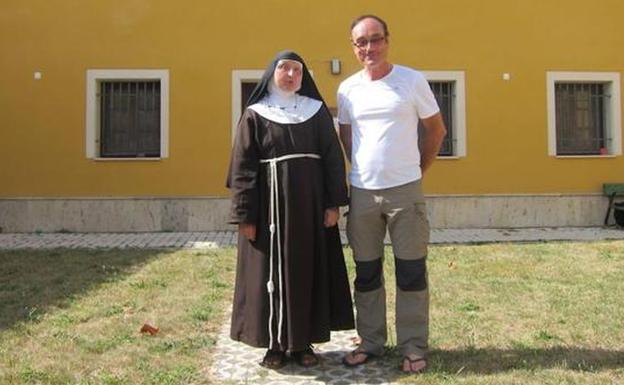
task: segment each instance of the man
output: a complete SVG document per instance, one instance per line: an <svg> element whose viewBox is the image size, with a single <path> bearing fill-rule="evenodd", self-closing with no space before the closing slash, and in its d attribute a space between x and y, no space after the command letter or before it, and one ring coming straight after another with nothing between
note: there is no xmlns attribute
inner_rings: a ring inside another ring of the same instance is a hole
<svg viewBox="0 0 624 385"><path fill-rule="evenodd" d="M429 237L429 227L421 184L422 176L435 160L446 131L436 100L426 80L420 72L388 62L389 34L386 23L376 15L366 15L356 18L351 26L351 40L355 54L363 69L342 82L338 91L338 116L341 140L352 166L350 174L351 196L347 228L347 234L356 264L355 294L357 331L361 338L360 346L345 356L343 362L347 367L364 364L369 358L383 354L387 338L385 292L382 265L386 228L389 232L395 258L396 278L396 320L397 344L403 355L401 369L408 373L419 373L426 369L425 355L428 343L429 296L427 286L426 260ZM418 124L420 120L423 126L419 147Z"/></svg>

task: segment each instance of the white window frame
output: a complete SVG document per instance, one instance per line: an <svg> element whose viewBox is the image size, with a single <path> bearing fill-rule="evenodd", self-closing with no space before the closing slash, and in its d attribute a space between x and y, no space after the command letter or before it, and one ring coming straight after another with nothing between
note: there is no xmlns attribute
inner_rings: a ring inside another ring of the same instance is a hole
<svg viewBox="0 0 624 385"><path fill-rule="evenodd" d="M169 116L169 70L165 69L89 69L86 74L86 155L87 159L106 160L155 160L168 158ZM160 104L161 108L160 115L160 125L161 129L160 136L160 157L154 158L104 158L100 157L100 148L99 144L100 136L100 114L98 101L99 83L106 80L160 80Z"/></svg>
<svg viewBox="0 0 624 385"><path fill-rule="evenodd" d="M465 71L421 71L428 81L445 81L454 83L454 90L455 96L452 102L452 106L454 119L453 123L452 132L455 139L454 153L450 156L438 156L437 159L455 159L467 156L466 131L466 116L465 77Z"/></svg>
<svg viewBox="0 0 624 385"><path fill-rule="evenodd" d="M601 158L622 155L621 101L620 94L620 74L617 72L581 72L559 71L547 71L547 96L548 152L549 156L564 158ZM606 129L611 140L607 148L609 154L603 155L557 155L556 124L555 85L558 82L575 82L602 83L607 87L607 91L611 96L609 105L607 106L606 117Z"/></svg>

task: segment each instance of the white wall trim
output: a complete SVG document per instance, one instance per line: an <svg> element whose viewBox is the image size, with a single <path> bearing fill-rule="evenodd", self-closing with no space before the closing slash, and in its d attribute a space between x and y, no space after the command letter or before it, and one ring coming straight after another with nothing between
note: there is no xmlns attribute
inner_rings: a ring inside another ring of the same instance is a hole
<svg viewBox="0 0 624 385"><path fill-rule="evenodd" d="M608 91L611 96L611 101L607 115L607 129L609 130L612 140L608 148L609 153L599 158L622 155L621 99L620 94L621 85L619 72L583 72L561 71L547 71L546 81L547 103L548 145L548 155L563 158L568 158L568 156L557 156L556 139L555 88L555 83L560 82L586 82L603 83L608 86ZM576 159L584 156L572 156Z"/></svg>
<svg viewBox="0 0 624 385"><path fill-rule="evenodd" d="M454 87L455 97L452 105L454 118L454 122L453 132L456 143L453 154L451 158L458 158L465 157L467 153L466 122L466 112L465 71L421 71L428 81L450 81L454 82ZM441 159L446 157L437 157Z"/></svg>
<svg viewBox="0 0 624 385"><path fill-rule="evenodd" d="M168 158L169 138L169 70L165 69L91 69L86 71L86 100L85 143L86 157L90 159L104 159L99 157L99 148L98 144L99 130L99 109L97 103L98 81L103 80L124 80L143 79L160 80L161 86L161 139L160 158Z"/></svg>

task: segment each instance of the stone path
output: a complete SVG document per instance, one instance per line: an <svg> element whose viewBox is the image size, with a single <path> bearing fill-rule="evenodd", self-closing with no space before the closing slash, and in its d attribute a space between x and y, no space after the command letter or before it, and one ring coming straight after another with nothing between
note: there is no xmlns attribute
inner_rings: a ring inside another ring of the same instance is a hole
<svg viewBox="0 0 624 385"><path fill-rule="evenodd" d="M303 368L290 361L286 366L278 370L268 370L257 364L261 361L265 352L264 349L255 349L229 339L229 323L224 325L217 342L217 350L214 356L214 364L210 372L211 377L217 384L292 385L324 385L375 384L379 385L392 384L394 379L402 375L397 368L398 361L386 359L377 359L357 368L346 368L341 362L343 356L349 351L355 348L351 339L356 335L354 331L331 332L331 341L323 344L315 345L315 351L320 359L320 365L309 368Z"/></svg>
<svg viewBox="0 0 624 385"><path fill-rule="evenodd" d="M0 249L34 249L67 248L172 248L197 249L236 246L236 231L212 231L204 232L116 233L0 233ZM624 229L612 227L585 227L581 228L532 228L510 229L433 229L431 233L431 244L462 244L500 242L575 241L607 240L612 239L624 239ZM346 244L346 237L342 231L342 241Z"/></svg>

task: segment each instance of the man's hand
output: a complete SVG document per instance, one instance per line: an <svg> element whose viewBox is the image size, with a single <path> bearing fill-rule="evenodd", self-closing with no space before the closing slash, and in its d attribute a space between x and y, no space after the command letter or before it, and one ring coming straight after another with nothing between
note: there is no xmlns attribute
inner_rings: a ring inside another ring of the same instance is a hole
<svg viewBox="0 0 624 385"><path fill-rule="evenodd" d="M327 208L324 213L324 226L327 227L332 227L336 225L338 221L339 217L339 209L336 207L332 208Z"/></svg>
<svg viewBox="0 0 624 385"><path fill-rule="evenodd" d="M424 135L420 138L421 148L421 160L420 164L423 175L433 162L437 156L446 133L446 129L441 114L437 113L430 117L422 120L424 128L422 135Z"/></svg>
<svg viewBox="0 0 624 385"><path fill-rule="evenodd" d="M251 241L255 241L256 235L256 226L253 224L240 223L239 226L239 234L241 234Z"/></svg>

